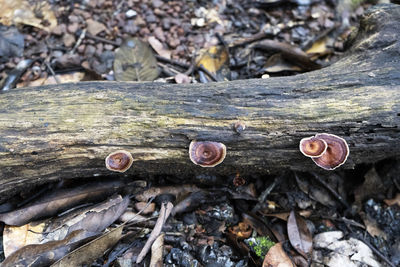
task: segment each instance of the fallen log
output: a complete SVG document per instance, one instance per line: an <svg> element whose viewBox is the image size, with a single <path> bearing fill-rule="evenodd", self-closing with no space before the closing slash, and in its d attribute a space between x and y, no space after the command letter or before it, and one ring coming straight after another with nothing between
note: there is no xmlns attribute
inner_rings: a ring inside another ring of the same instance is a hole
<svg viewBox="0 0 400 267"><path fill-rule="evenodd" d="M267 174L289 169L303 171L320 169L309 159L299 152L299 142L301 138L324 132L335 134L344 138L349 143L350 153L348 160L340 169L352 169L356 164L374 162L389 157L400 156L400 5L379 5L371 9L361 21L358 32L351 41L352 47L342 59L327 68L295 76L264 79L242 80L218 83L179 85L175 84L114 82L91 82L13 89L0 95L0 201L23 188L60 179L85 178L107 175L126 175L134 177L157 174L162 175L175 175L182 179L201 174L230 175L239 172L247 174ZM192 163L189 158L188 150L191 140L204 140L222 142L228 147L224 162L213 168L203 168ZM106 169L104 160L109 153L121 149L130 151L134 159L133 165L125 174L113 173ZM233 130L233 125L240 120L247 127L240 134Z"/></svg>

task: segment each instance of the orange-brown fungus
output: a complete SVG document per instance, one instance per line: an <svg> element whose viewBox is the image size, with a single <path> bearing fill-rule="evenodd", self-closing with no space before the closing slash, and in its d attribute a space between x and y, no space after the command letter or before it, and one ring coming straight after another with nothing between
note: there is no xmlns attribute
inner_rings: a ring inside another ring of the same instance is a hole
<svg viewBox="0 0 400 267"><path fill-rule="evenodd" d="M208 141L191 141L189 148L189 155L191 160L194 164L199 165L203 167L213 167L221 163L224 159L226 155L226 147L223 143Z"/></svg>
<svg viewBox="0 0 400 267"><path fill-rule="evenodd" d="M120 172L124 172L128 170L131 166L133 162L133 158L130 152L123 150L119 150L109 154L105 160L106 166L106 168L112 171Z"/></svg>
<svg viewBox="0 0 400 267"><path fill-rule="evenodd" d="M322 139L318 139L315 137L311 137L309 138L303 138L300 142L300 147L299 145L300 150L305 156L310 157L320 157L327 149L327 143L323 140Z"/></svg>

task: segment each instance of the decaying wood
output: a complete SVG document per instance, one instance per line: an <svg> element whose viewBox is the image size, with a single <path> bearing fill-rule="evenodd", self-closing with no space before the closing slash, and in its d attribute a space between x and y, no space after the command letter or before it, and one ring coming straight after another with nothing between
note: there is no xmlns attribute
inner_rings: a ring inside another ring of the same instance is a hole
<svg viewBox="0 0 400 267"><path fill-rule="evenodd" d="M387 5L373 7L361 22L359 30L352 42L352 47L343 59L324 69L290 77L236 81L205 84L178 85L174 84L95 82L55 85L32 88L13 89L0 95L0 201L20 189L36 184L62 179L87 178L104 175L126 175L134 177L152 174L172 174L182 178L203 174L230 175L237 172L265 174L290 169L307 171L318 169L309 158L304 157L298 150L299 140L304 137L323 132L339 135L348 141L351 152L347 163L339 169L348 169L359 163L374 162L389 157L398 157L400 153L400 5ZM188 156L188 146L192 139L223 142L228 148L226 160L215 168L203 168L192 164ZM111 173L105 168L104 159L110 152L123 148L131 152L135 160L133 167L124 174ZM239 120L245 123L246 128L240 135L232 130L232 125Z"/></svg>

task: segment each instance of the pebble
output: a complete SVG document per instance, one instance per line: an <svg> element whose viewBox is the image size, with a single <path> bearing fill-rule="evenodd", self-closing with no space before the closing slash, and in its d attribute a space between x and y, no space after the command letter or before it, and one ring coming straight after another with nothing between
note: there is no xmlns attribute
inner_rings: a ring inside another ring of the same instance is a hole
<svg viewBox="0 0 400 267"><path fill-rule="evenodd" d="M137 14L138 13L134 10L131 9L129 10L125 13L126 18L129 18L127 19L135 17Z"/></svg>

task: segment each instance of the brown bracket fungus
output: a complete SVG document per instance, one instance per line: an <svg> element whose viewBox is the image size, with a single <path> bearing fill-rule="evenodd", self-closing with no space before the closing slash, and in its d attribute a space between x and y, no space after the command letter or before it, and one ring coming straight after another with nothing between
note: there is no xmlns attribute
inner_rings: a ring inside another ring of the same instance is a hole
<svg viewBox="0 0 400 267"><path fill-rule="evenodd" d="M105 160L106 168L109 170L117 172L124 172L128 170L131 166L133 162L133 158L130 152L123 150L118 150L108 155Z"/></svg>
<svg viewBox="0 0 400 267"><path fill-rule="evenodd" d="M323 133L321 134L317 134L313 137L309 138L305 138L300 141L300 150L305 156L311 157L315 164L324 169L329 170L333 170L345 163L349 154L349 148L347 142L342 138L332 134ZM325 151L318 156L311 156L307 149L315 152L314 154L318 155L320 149L319 145L326 142L327 148L326 146ZM315 149L311 144L316 147Z"/></svg>
<svg viewBox="0 0 400 267"><path fill-rule="evenodd" d="M191 141L189 148L189 154L190 158L193 163L202 167L213 167L221 163L225 159L226 153L226 147L223 143L208 141Z"/></svg>
<svg viewBox="0 0 400 267"><path fill-rule="evenodd" d="M300 142L300 147L299 145L300 150L305 156L310 157L319 157L324 153L326 152L328 146L326 142L322 139L319 139L315 137L311 137L307 138L303 138Z"/></svg>

